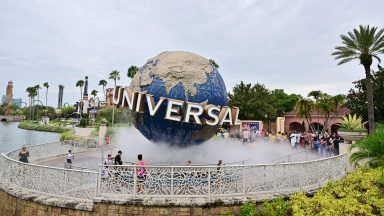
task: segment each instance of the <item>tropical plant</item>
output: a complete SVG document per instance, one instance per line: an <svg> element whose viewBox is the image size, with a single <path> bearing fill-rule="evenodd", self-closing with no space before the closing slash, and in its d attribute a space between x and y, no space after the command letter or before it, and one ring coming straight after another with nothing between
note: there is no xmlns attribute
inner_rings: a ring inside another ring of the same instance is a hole
<svg viewBox="0 0 384 216"><path fill-rule="evenodd" d="M340 65L359 58L360 63L364 66L366 78L367 98L368 113L369 131L370 133L375 131L375 124L374 109L373 96L372 81L371 66L374 57L376 59L380 62L381 61L378 55L384 53L384 29L378 29L377 27L373 27L360 25L358 29L354 29L353 32L348 32L348 35L340 35L343 45L335 47L336 51L331 54L335 56L335 60L340 60L337 65Z"/></svg>
<svg viewBox="0 0 384 216"><path fill-rule="evenodd" d="M305 118L310 130L314 133L324 134L329 128L336 120L338 118L331 118L334 117L338 117L340 110L344 107L345 103L345 95L338 95L332 96L327 94L320 91L312 91L308 96L315 98L313 100L309 98L299 100L295 107L297 117ZM323 127L315 127L314 123L313 114L316 113L318 118L317 119L317 126L321 125L320 124L319 118L325 119L322 123Z"/></svg>
<svg viewBox="0 0 384 216"><path fill-rule="evenodd" d="M37 93L37 100L39 100L39 92L41 88L39 84L38 84L33 87L36 89Z"/></svg>
<svg viewBox="0 0 384 216"><path fill-rule="evenodd" d="M106 95L105 88L107 84L107 81L103 79L101 80L100 80L98 85L101 85L103 88L104 99L106 102Z"/></svg>
<svg viewBox="0 0 384 216"><path fill-rule="evenodd" d="M47 107L47 98L49 85L48 82L46 82L42 85L46 88L46 95L45 99L46 109L45 117L47 117L48 108Z"/></svg>
<svg viewBox="0 0 384 216"><path fill-rule="evenodd" d="M374 168L380 166L384 168L384 126L382 125L377 127L376 131L363 139L351 145L351 150L356 148L356 151L352 153L350 157L350 161L356 165L362 161L366 162L369 166Z"/></svg>
<svg viewBox="0 0 384 216"><path fill-rule="evenodd" d="M76 87L79 87L80 89L80 95L79 106L80 118L82 115L82 101L83 97L82 93L82 89L85 83L85 81L83 80L78 80L76 83Z"/></svg>
<svg viewBox="0 0 384 216"><path fill-rule="evenodd" d="M214 61L216 60L210 59L209 58L209 62L217 69L219 69L219 65Z"/></svg>
<svg viewBox="0 0 384 216"><path fill-rule="evenodd" d="M98 91L96 90L92 90L91 93L92 97L93 95L94 107L95 107L96 102L96 98Z"/></svg>
<svg viewBox="0 0 384 216"><path fill-rule="evenodd" d="M113 70L109 75L109 79L110 79L114 81L114 88L116 88L116 81L119 80L120 80L120 72L117 70ZM112 123L112 128L114 125L115 109L115 105L113 105L113 111L111 125Z"/></svg>
<svg viewBox="0 0 384 216"><path fill-rule="evenodd" d="M120 80L120 72L117 70L113 70L109 75L109 79L114 81L114 87L116 87L116 81L119 80Z"/></svg>
<svg viewBox="0 0 384 216"><path fill-rule="evenodd" d="M32 121L33 115L33 111L32 107L34 106L33 104L35 96L37 95L37 91L35 87L28 87L26 90L27 94L28 92L29 102L29 116Z"/></svg>
<svg viewBox="0 0 384 216"><path fill-rule="evenodd" d="M131 79L132 79L139 69L139 67L133 65L129 67L127 72L127 76Z"/></svg>
<svg viewBox="0 0 384 216"><path fill-rule="evenodd" d="M366 131L365 127L363 126L367 123L365 122L363 122L363 120L361 116L357 116L356 114L350 115L352 114L347 114L349 115L344 116L341 122L340 121L341 126L341 130L342 129L349 131Z"/></svg>

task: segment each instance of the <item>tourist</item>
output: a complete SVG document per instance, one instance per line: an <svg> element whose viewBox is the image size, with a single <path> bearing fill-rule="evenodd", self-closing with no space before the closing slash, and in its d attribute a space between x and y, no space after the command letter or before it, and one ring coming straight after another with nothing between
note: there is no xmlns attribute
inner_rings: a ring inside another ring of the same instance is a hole
<svg viewBox="0 0 384 216"><path fill-rule="evenodd" d="M20 152L19 153L19 161L24 163L28 163L29 152L26 148L25 146L23 147L22 147Z"/></svg>
<svg viewBox="0 0 384 216"><path fill-rule="evenodd" d="M334 140L333 141L334 155L339 155L340 153L339 154L339 149L340 137L337 135L336 135Z"/></svg>
<svg viewBox="0 0 384 216"><path fill-rule="evenodd" d="M144 163L143 158L142 154L140 154L137 156L138 160L137 164L138 168L136 172L138 185L137 192L140 193L144 192L144 181L146 177L147 171L146 173L145 162Z"/></svg>
<svg viewBox="0 0 384 216"><path fill-rule="evenodd" d="M114 161L114 165L123 165L122 159L121 158L122 152L123 151L119 150L117 155L115 157Z"/></svg>
<svg viewBox="0 0 384 216"><path fill-rule="evenodd" d="M114 163L113 159L114 161L114 158L110 155L112 154L108 154L108 155L105 161L104 162L105 165L113 165Z"/></svg>
<svg viewBox="0 0 384 216"><path fill-rule="evenodd" d="M68 153L66 159L66 168L67 168L71 169L72 167L72 165L74 157L71 151L72 150L68 150Z"/></svg>
<svg viewBox="0 0 384 216"><path fill-rule="evenodd" d="M320 158L323 158L323 151L325 150L326 146L326 138L324 137L323 136L320 140L319 152Z"/></svg>
<svg viewBox="0 0 384 216"><path fill-rule="evenodd" d="M249 142L250 138L250 134L249 130L245 129L244 129L242 133L243 142Z"/></svg>
<svg viewBox="0 0 384 216"><path fill-rule="evenodd" d="M330 136L326 141L326 149L325 147L326 152L326 156L329 157L331 156L331 153L333 145L333 140Z"/></svg>
<svg viewBox="0 0 384 216"><path fill-rule="evenodd" d="M291 145L292 147L296 147L296 145L297 135L295 131L290 134L290 139Z"/></svg>

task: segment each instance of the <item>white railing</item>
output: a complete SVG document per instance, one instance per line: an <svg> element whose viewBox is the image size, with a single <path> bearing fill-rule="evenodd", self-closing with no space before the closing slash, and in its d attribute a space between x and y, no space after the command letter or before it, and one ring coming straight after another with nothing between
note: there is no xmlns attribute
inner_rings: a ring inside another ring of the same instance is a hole
<svg viewBox="0 0 384 216"><path fill-rule="evenodd" d="M68 153L68 150L72 150L72 153L77 153L91 150L99 148L98 139L82 139L80 140L68 140L50 143L40 144L35 145L27 146L27 150L29 151L30 155L28 159L30 163L35 161L53 157L66 154ZM18 160L19 156L20 148L6 153L7 156L13 159Z"/></svg>
<svg viewBox="0 0 384 216"><path fill-rule="evenodd" d="M207 201L212 199L229 197L236 198L258 197L262 195L287 195L299 191L313 190L320 187L328 181L338 179L346 175L348 164L348 154L324 159L303 162L256 165L238 165L208 166L145 166L146 174L144 178L137 177L138 167L134 165L110 166L101 165L98 172L67 169L51 167L18 162L15 157L17 151L12 151L0 157L0 179L13 185L33 191L50 195L87 200L91 200L96 197L112 200L143 198L161 198L167 199L178 198L202 198ZM40 152L39 155L58 155L66 153L71 145L74 152L85 151L90 146L81 145L77 143L58 142L27 147L33 157L33 154L37 155L36 151L53 151L49 153ZM38 159L36 155L34 160Z"/></svg>
<svg viewBox="0 0 384 216"><path fill-rule="evenodd" d="M143 197L158 197L171 198L194 197L202 197L208 199L215 197L251 197L260 194L288 194L304 190L311 190L320 186L330 180L334 180L343 177L347 172L348 155L342 155L331 158L304 162L280 164L250 165L214 166L146 166L146 174L144 179L140 179L136 174L139 167L130 165L126 166L100 166L99 174L101 173L98 183L97 196L103 197L108 199L129 198L130 196ZM139 190L140 184L144 191Z"/></svg>

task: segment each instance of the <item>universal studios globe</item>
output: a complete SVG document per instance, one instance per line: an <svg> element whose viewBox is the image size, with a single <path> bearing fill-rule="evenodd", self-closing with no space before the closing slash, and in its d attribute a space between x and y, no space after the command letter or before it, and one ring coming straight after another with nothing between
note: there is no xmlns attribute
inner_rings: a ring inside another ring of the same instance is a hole
<svg viewBox="0 0 384 216"><path fill-rule="evenodd" d="M221 76L215 67L206 59L196 54L180 51L175 51L171 52L164 52L148 60L139 70L133 78L129 87L133 91L145 92L154 96L155 103L157 103L161 97L196 103L203 105L210 104L218 106L226 106L228 102L225 84ZM198 144L210 139L216 132L218 126L201 125L197 124L172 121L164 119L168 102L161 104L158 113L154 116L149 115L148 107L145 107L143 113L132 113L132 120L135 127L148 139L154 142L162 142L180 146L187 146L193 144ZM208 117L203 115L202 119Z"/></svg>

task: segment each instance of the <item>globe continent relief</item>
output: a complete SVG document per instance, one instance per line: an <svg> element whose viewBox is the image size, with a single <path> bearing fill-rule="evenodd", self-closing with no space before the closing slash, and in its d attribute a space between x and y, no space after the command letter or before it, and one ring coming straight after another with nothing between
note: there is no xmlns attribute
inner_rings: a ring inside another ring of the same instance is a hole
<svg viewBox="0 0 384 216"><path fill-rule="evenodd" d="M153 95L156 104L161 96L162 97L190 102L198 103L203 106L209 104L220 106L226 106L228 102L225 84L217 69L206 59L196 54L180 51L173 52L164 52L148 60L139 70L133 78L130 85L130 90L144 92ZM193 144L198 144L210 139L215 133L219 126L200 125L193 123L178 122L164 119L167 106L167 101L165 101L154 116L149 115L148 107L144 106L144 113L132 113L132 120L135 127L148 139L154 142L162 142L180 146L187 146ZM201 119L208 119L208 116L202 114Z"/></svg>

